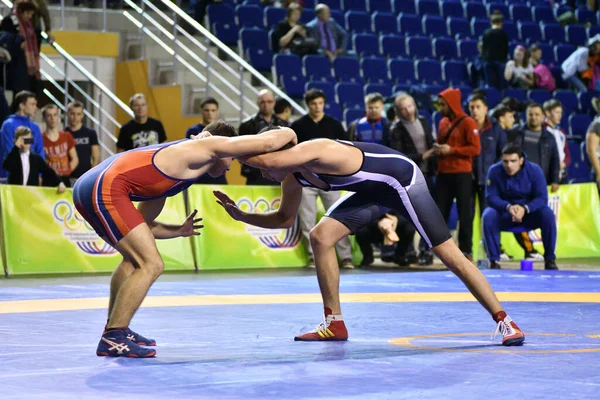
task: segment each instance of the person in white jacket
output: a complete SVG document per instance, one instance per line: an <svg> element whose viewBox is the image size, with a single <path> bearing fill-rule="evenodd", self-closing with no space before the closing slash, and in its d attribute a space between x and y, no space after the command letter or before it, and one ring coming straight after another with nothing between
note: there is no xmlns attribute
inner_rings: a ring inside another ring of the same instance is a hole
<svg viewBox="0 0 600 400"><path fill-rule="evenodd" d="M580 47L573 52L562 64L562 78L574 89L581 92L585 92L588 90L586 86L582 81L578 75L589 69L588 61L589 57L596 55L600 53L600 34L597 34L588 40L587 47Z"/></svg>

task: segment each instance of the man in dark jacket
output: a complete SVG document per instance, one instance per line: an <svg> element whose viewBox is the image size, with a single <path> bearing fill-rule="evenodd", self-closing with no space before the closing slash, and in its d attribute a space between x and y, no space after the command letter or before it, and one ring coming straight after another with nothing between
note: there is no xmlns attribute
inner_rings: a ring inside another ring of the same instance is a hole
<svg viewBox="0 0 600 400"><path fill-rule="evenodd" d="M504 89L505 85L504 74L504 69L508 55L509 45L509 37L503 29L503 15L496 10L491 16L490 20L491 24L491 28L485 31L482 37L482 52L481 56L484 64L484 70L485 82L489 85L495 87L500 90Z"/></svg>
<svg viewBox="0 0 600 400"><path fill-rule="evenodd" d="M430 191L433 191L435 171L436 167L434 151L434 142L431 125L424 117L418 115L416 104L412 96L403 92L395 98L394 107L398 120L394 122L390 130L388 142L390 147L403 153L416 163L423 173ZM433 254L428 247L422 238L419 243L419 264L424 265L431 265L433 262ZM409 258L408 263L413 262Z"/></svg>
<svg viewBox="0 0 600 400"><path fill-rule="evenodd" d="M486 189L487 201L489 205L485 210L483 216L483 230L491 269L499 269L500 249L500 232L520 227L530 230L541 228L544 247L545 269L558 269L555 260L555 251L557 232L555 213L548 207L548 192L541 168L536 164L526 161L522 150L518 146L510 145L503 150L502 161L493 165L488 171Z"/></svg>
<svg viewBox="0 0 600 400"><path fill-rule="evenodd" d="M239 128L239 135L251 135L256 134L264 128L268 126L279 126L286 127L290 125L287 122L279 118L274 114L275 98L271 91L266 89L259 92L257 102L259 110L258 113L248 118L242 122ZM241 174L247 178L246 185L273 185L278 183L264 178L258 169L242 164Z"/></svg>

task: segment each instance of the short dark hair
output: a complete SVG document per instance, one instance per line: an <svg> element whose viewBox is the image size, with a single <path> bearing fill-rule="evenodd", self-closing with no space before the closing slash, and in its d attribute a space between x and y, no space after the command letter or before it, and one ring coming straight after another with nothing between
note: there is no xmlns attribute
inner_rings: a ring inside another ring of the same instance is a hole
<svg viewBox="0 0 600 400"><path fill-rule="evenodd" d="M302 6L294 1L287 6L286 13L286 19L290 19L289 18L292 13L293 12L297 10L298 11L301 13L302 11Z"/></svg>
<svg viewBox="0 0 600 400"><path fill-rule="evenodd" d="M543 109L541 105L535 102L531 102L531 103L527 105L526 110L526 114L530 109L535 108L541 108L539 109L543 111Z"/></svg>
<svg viewBox="0 0 600 400"><path fill-rule="evenodd" d="M280 97L277 97L275 102L274 111L276 114L280 114L284 112L284 111L289 108L293 108L290 102L284 98Z"/></svg>
<svg viewBox="0 0 600 400"><path fill-rule="evenodd" d="M83 103L79 101L72 101L74 102L70 102L67 107L67 111L69 111L73 108L82 108L83 110L84 106Z"/></svg>
<svg viewBox="0 0 600 400"><path fill-rule="evenodd" d="M506 114L509 113L513 113L514 111L510 108L506 106L501 106L497 108L496 109L493 113L493 117L497 120L498 120Z"/></svg>
<svg viewBox="0 0 600 400"><path fill-rule="evenodd" d="M208 97L204 99L203 100L200 105L201 110L205 105L210 104L212 104L216 105L217 108L219 108L219 104L217 100L212 97Z"/></svg>
<svg viewBox="0 0 600 400"><path fill-rule="evenodd" d="M469 98L469 103L476 101L480 101L486 106L488 106L486 96L483 94L478 93L471 95Z"/></svg>
<svg viewBox="0 0 600 400"><path fill-rule="evenodd" d="M16 9L18 13L21 13L29 11L34 11L34 13L37 9L37 7L33 2L29 1L24 1L22 2L21 2L16 5Z"/></svg>
<svg viewBox="0 0 600 400"><path fill-rule="evenodd" d="M316 99L321 98L325 101L327 100L324 92L318 89L310 89L305 93L304 98L306 105L307 105Z"/></svg>
<svg viewBox="0 0 600 400"><path fill-rule="evenodd" d="M490 17L490 19L491 23L495 25L498 24L502 24L504 20L504 17L501 11L496 9L497 10L494 10Z"/></svg>
<svg viewBox="0 0 600 400"><path fill-rule="evenodd" d="M56 109L59 114L60 114L60 111L57 105L53 103L50 103L48 104L42 108L41 113L42 113L42 117L45 118L46 116L46 112L51 109Z"/></svg>
<svg viewBox="0 0 600 400"><path fill-rule="evenodd" d="M541 50L540 46L536 43L535 43L531 45L528 50L530 54L531 53L535 51L540 50Z"/></svg>
<svg viewBox="0 0 600 400"><path fill-rule="evenodd" d="M386 112L386 118L390 121L394 121L396 117L396 113L395 106L389 106Z"/></svg>
<svg viewBox="0 0 600 400"><path fill-rule="evenodd" d="M34 93L29 91L24 90L19 92L15 95L13 102L13 107L14 111L18 111L19 105L24 104L26 103L29 98L36 98L36 97Z"/></svg>
<svg viewBox="0 0 600 400"><path fill-rule="evenodd" d="M546 112L550 112L556 108L561 107L562 109L562 105L560 101L556 99L553 98L543 103L543 111Z"/></svg>
<svg viewBox="0 0 600 400"><path fill-rule="evenodd" d="M502 154L505 155L516 154L520 157L518 158L523 158L524 156L523 150L519 146L512 144L507 144L502 150Z"/></svg>
<svg viewBox="0 0 600 400"><path fill-rule="evenodd" d="M365 104L369 104L377 102L380 102L385 103L385 101L383 97L380 93L376 92L372 92L374 93L370 93L365 96Z"/></svg>
<svg viewBox="0 0 600 400"><path fill-rule="evenodd" d="M203 130L210 132L213 136L217 136L232 137L238 136L238 134L232 125L222 120L217 120L207 125Z"/></svg>

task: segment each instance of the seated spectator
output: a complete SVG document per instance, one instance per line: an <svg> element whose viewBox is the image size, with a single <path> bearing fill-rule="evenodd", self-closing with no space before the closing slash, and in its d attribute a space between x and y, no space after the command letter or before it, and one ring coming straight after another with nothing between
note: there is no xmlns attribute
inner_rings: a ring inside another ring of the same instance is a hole
<svg viewBox="0 0 600 400"><path fill-rule="evenodd" d="M564 130L559 125L562 119L563 113L563 108L561 103L555 99L547 100L543 105L543 109L545 117L544 126L554 137L556 142L560 164L560 183L567 183L566 168L571 164L571 157L569 152L566 134Z"/></svg>
<svg viewBox="0 0 600 400"><path fill-rule="evenodd" d="M482 46L483 42L480 40L477 44L478 55L468 64L469 72L471 79L471 85L475 88L483 88L486 83L491 86L504 86L504 80L502 75L500 75L502 79L502 83L498 84L496 78L491 78L491 81L486 81L486 77L485 68L486 64L482 58ZM500 65L500 72L502 72L504 65L504 61ZM490 71L487 75L493 75L495 72ZM497 82L493 85L489 82ZM493 68L489 64L488 67Z"/></svg>
<svg viewBox="0 0 600 400"><path fill-rule="evenodd" d="M301 57L308 54L317 54L319 46L317 42L314 38L308 37L307 29L302 25L297 22L301 19L302 7L296 3L291 3L287 8L287 12L286 19L277 24L273 31L271 44L273 53L277 53L286 50L298 55Z"/></svg>
<svg viewBox="0 0 600 400"><path fill-rule="evenodd" d="M322 52L332 61L336 56L344 53L346 49L348 37L347 33L335 20L331 18L331 13L329 7L324 4L318 4L315 8L316 17L306 25L309 37L314 38L318 44Z"/></svg>
<svg viewBox="0 0 600 400"><path fill-rule="evenodd" d="M491 269L500 269L500 232L515 229L521 227L529 231L541 228L544 251L545 269L556 270L555 253L557 230L555 214L548 206L548 191L546 186L543 172L539 166L525 159L523 152L519 147L509 145L503 150L502 161L495 164L489 169L486 182L486 194L488 206L483 213L483 230L488 257Z"/></svg>
<svg viewBox="0 0 600 400"><path fill-rule="evenodd" d="M592 166L592 172L594 179L598 185L598 189L600 190L600 102L597 98L592 103L597 113L597 115L587 130L586 137L586 152Z"/></svg>
<svg viewBox="0 0 600 400"><path fill-rule="evenodd" d="M205 98L200 105L201 111L201 119L199 123L189 128L186 132L186 138L191 138L192 135L198 135L209 124L215 121L219 118L219 104L216 99L209 97Z"/></svg>
<svg viewBox="0 0 600 400"><path fill-rule="evenodd" d="M160 121L149 117L148 114L148 107L146 99L144 95L138 93L130 98L129 105L134 113L134 118L123 125L122 126L118 135L117 148L117 152L124 152L132 149L165 142L167 138L163 125Z"/></svg>
<svg viewBox="0 0 600 400"><path fill-rule="evenodd" d="M542 50L538 45L534 44L530 46L529 51L530 58L529 60L530 64L533 68L534 80L534 87L545 89L549 91L554 91L556 88L556 83L551 71L547 66L541 63L542 55L543 57Z"/></svg>
<svg viewBox="0 0 600 400"><path fill-rule="evenodd" d="M416 231L410 222L403 218L392 214L387 213L378 220L358 230L355 234L356 241L360 248L363 256L360 266L362 268L370 266L374 261L372 244L377 244L381 246L381 259L385 262L393 262L401 266L407 266L413 261L408 259L408 253L411 253L413 248L413 239Z"/></svg>
<svg viewBox="0 0 600 400"><path fill-rule="evenodd" d="M42 177L42 186L58 186L58 193L64 192L66 187L65 185L54 171L44 160L40 155L31 152L31 147L35 140L30 129L24 126L20 126L15 133L14 145L3 162L3 169L8 171L8 184L28 186L40 186L40 177Z"/></svg>
<svg viewBox="0 0 600 400"><path fill-rule="evenodd" d="M513 55L513 60L508 61L505 68L504 75L505 79L512 87L529 89L534 87L533 68L529 62L529 54L525 47L520 45L515 48Z"/></svg>
<svg viewBox="0 0 600 400"><path fill-rule="evenodd" d="M562 64L562 78L575 90L582 92L588 91L588 83L593 79L593 71L592 67L596 62L600 53L600 34L597 34L588 40L587 47L580 47L573 52Z"/></svg>
<svg viewBox="0 0 600 400"><path fill-rule="evenodd" d="M502 71L508 56L509 46L509 37L503 29L503 16L501 12L497 10L492 13L490 20L492 26L485 31L480 42L482 43L480 52L483 63L483 70L485 77L485 82L489 85L501 90L505 89L505 83Z"/></svg>
<svg viewBox="0 0 600 400"><path fill-rule="evenodd" d="M292 107L291 103L287 100L281 97L277 97L275 102L274 111L276 117L288 123L289 125L292 114Z"/></svg>
<svg viewBox="0 0 600 400"><path fill-rule="evenodd" d="M2 41L8 44L13 58L9 64L7 71L8 77L7 81L10 82L9 89L16 91L28 90L36 93L38 86L38 81L40 80L39 43L32 21L33 16L37 8L33 2L29 1L21 1L16 4L12 13L4 17L0 23L0 31L6 34Z"/></svg>
<svg viewBox="0 0 600 400"><path fill-rule="evenodd" d="M73 136L68 132L60 130L60 113L58 107L54 104L49 104L42 109L42 115L46 124L46 130L43 134L44 145L44 149L46 156L46 161L57 174L63 183L68 187L70 186L70 175L76 168L79 163L78 157Z"/></svg>
<svg viewBox="0 0 600 400"><path fill-rule="evenodd" d="M384 108L384 100L382 95L378 93L370 93L365 98L366 116L351 123L347 133L351 141L368 142L382 144L387 146L390 127L390 122L385 118L381 116Z"/></svg>
<svg viewBox="0 0 600 400"><path fill-rule="evenodd" d="M33 144L32 151L45 159L42 134L39 126L30 118L34 117L37 111L37 101L34 94L28 91L20 91L14 98L12 107L15 113L11 115L4 121L0 130L0 134L2 141L2 147L0 150L0 158L4 159L11 150L15 139L15 131L21 126L27 127L32 133L34 139ZM0 181L6 181L7 172L0 169Z"/></svg>
<svg viewBox="0 0 600 400"><path fill-rule="evenodd" d="M100 148L97 134L95 130L83 124L84 114L84 107L81 102L77 101L68 104L67 109L68 126L64 130L72 135L75 141L75 147L80 162L71 174L71 186L74 185L75 181L86 172L100 163Z"/></svg>

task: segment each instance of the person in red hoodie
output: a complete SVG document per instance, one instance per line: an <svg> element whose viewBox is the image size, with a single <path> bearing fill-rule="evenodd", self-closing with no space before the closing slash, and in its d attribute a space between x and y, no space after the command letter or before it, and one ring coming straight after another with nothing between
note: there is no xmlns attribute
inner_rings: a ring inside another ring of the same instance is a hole
<svg viewBox="0 0 600 400"><path fill-rule="evenodd" d="M472 261L473 207L473 187L472 158L480 154L480 144L477 121L466 115L461 106L461 94L459 89L446 89L439 94L439 109L443 117L439 124L437 142L434 146L438 161L437 178L434 194L434 198L446 221L448 220L454 200L456 199L459 219L459 233L458 238L460 250Z"/></svg>

